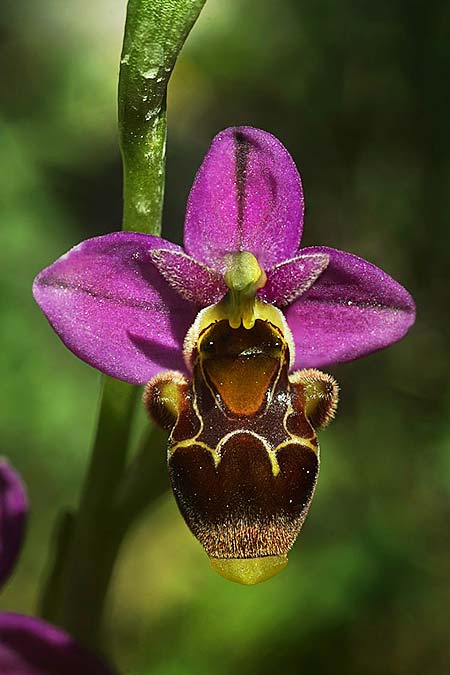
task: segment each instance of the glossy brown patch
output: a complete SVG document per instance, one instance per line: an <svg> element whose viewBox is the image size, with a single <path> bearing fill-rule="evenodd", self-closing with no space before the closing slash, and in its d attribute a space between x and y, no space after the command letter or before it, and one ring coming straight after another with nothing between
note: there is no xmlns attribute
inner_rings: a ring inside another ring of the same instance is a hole
<svg viewBox="0 0 450 675"><path fill-rule="evenodd" d="M267 322L258 319L252 329L239 328L231 329L227 321L220 321L210 327L201 337L199 342L198 359L196 366L200 367L207 381L215 393L219 396L230 413L241 417L254 415L261 411L266 404L286 350L285 343L278 329Z"/></svg>

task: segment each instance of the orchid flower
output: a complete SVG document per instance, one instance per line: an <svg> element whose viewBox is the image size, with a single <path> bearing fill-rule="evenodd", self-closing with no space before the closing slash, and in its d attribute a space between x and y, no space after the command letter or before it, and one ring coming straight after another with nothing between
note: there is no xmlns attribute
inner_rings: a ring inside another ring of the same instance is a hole
<svg viewBox="0 0 450 675"><path fill-rule="evenodd" d="M40 619L15 613L0 612L0 673L7 675L71 675L113 675L113 671L91 653L79 645L64 631ZM5 460L0 460L0 580L3 584L12 571L22 545L28 504L25 488L18 474Z"/></svg>
<svg viewBox="0 0 450 675"><path fill-rule="evenodd" d="M286 554L296 537L311 502L318 471L318 447L315 430L329 423L337 404L337 386L332 378L314 369L359 358L401 339L415 320L414 303L408 291L378 267L350 253L323 246L299 249L303 224L304 202L301 180L293 160L282 144L271 134L251 127L228 128L215 137L195 180L187 205L183 247L154 236L124 231L90 239L78 245L36 276L33 295L56 332L72 352L104 373L133 384L147 384L145 402L152 417L169 431L169 466L173 488L184 517L205 548L217 572L243 583L254 583L273 574L286 564Z"/></svg>

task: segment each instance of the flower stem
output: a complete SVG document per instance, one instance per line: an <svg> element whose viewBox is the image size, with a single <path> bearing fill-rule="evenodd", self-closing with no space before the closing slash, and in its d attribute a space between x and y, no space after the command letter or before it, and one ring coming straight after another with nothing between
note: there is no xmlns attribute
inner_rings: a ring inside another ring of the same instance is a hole
<svg viewBox="0 0 450 675"><path fill-rule="evenodd" d="M154 502L167 490L167 472L166 457L167 433L149 424L144 435L141 445L133 460L129 465L121 483L120 489L116 496L115 509L125 528L135 521L148 506L150 501Z"/></svg>
<svg viewBox="0 0 450 675"><path fill-rule="evenodd" d="M104 604L115 562L126 533L133 521L161 490L150 462L157 449L153 446L151 454L143 447L131 466L127 467L131 426L139 391L135 386L104 377L96 435L78 511L70 520L62 520L55 537L56 555L42 598L42 612L47 618L64 627L81 643L100 650L102 643ZM123 229L160 235L164 193L167 84L178 55L206 0L129 0L119 80L119 129L124 171L124 194ZM162 443L157 433L151 436L152 445Z"/></svg>
<svg viewBox="0 0 450 675"><path fill-rule="evenodd" d="M114 496L118 490L125 467L133 414L139 391L136 387L104 377L96 436L70 544L67 548L64 568L55 617L50 617L68 630L80 642L96 648L101 644L101 624L104 602L117 553L124 534L123 525L115 516L113 508Z"/></svg>
<svg viewBox="0 0 450 675"><path fill-rule="evenodd" d="M124 229L159 235L161 231L161 221L164 191L164 174L166 131L166 100L167 84L179 53L206 0L129 0L120 70L118 104L120 142L123 160L124 178L124 200L123 223Z"/></svg>

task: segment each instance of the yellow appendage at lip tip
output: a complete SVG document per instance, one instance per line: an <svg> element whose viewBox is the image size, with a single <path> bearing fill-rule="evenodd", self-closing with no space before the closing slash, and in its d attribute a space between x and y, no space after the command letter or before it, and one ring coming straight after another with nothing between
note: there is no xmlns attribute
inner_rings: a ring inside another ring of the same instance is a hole
<svg viewBox="0 0 450 675"><path fill-rule="evenodd" d="M224 559L220 558L210 558L211 567L220 575L229 580L244 585L255 585L269 579L279 573L287 566L288 562L287 556L266 556L268 557L241 559L235 558Z"/></svg>

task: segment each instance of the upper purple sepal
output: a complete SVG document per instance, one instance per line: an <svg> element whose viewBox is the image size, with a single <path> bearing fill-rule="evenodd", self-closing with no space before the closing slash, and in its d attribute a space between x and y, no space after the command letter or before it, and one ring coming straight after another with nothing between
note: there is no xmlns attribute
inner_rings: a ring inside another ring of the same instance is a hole
<svg viewBox="0 0 450 675"><path fill-rule="evenodd" d="M0 458L0 588L10 575L15 564L22 545L25 530L28 507L28 502L25 488L20 477L12 468L6 460Z"/></svg>
<svg viewBox="0 0 450 675"><path fill-rule="evenodd" d="M405 288L376 266L355 255L327 247L311 247L300 250L302 255L325 254L329 257L329 264L312 286L291 305L286 309L286 317L293 334L296 347L295 368L321 367L335 363L349 361L368 354L397 341L403 337L415 320L415 305L411 296Z"/></svg>
<svg viewBox="0 0 450 675"><path fill-rule="evenodd" d="M65 632L39 619L12 613L0 613L0 672L4 675L114 675L114 671L95 655L79 645Z"/></svg>
<svg viewBox="0 0 450 675"><path fill-rule="evenodd" d="M224 272L224 255L238 251L250 251L255 255L262 267L267 269L296 254L301 239L303 220L303 194L300 177L294 162L285 147L272 134L250 127L237 127L224 130L215 137L195 179L188 201L184 233L185 249L190 255L220 271Z"/></svg>

